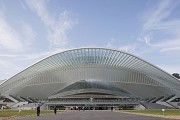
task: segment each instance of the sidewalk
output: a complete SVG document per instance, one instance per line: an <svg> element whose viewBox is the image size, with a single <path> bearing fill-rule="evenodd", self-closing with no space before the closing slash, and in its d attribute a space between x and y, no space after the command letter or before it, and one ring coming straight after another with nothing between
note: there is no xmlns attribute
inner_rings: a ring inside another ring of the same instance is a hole
<svg viewBox="0 0 180 120"><path fill-rule="evenodd" d="M176 119L180 120L180 116L177 116L165 115L166 116L160 115L148 114L138 113L124 112L121 113L133 114L146 116L157 117L163 118Z"/></svg>

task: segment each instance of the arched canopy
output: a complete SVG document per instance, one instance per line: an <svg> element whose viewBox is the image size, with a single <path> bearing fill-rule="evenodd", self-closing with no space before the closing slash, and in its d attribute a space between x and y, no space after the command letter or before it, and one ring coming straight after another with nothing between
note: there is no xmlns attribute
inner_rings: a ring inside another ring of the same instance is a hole
<svg viewBox="0 0 180 120"><path fill-rule="evenodd" d="M111 87L112 86L116 85L116 90L109 87L108 91L111 91L111 93L116 93L119 91L125 91L129 94L136 96L144 97L153 96L167 95L176 94L178 95L180 90L180 82L175 78L166 72L142 59L138 57L128 53L117 50L108 49L104 48L81 48L69 50L55 54L44 59L38 62L17 74L0 85L0 93L5 94L10 94L43 98L49 97L69 87L70 85L73 90L73 83L77 85L78 81L95 79L102 82L98 85L102 87L104 82L108 83ZM76 90L74 94L76 94ZM148 95L146 94L148 91Z"/></svg>

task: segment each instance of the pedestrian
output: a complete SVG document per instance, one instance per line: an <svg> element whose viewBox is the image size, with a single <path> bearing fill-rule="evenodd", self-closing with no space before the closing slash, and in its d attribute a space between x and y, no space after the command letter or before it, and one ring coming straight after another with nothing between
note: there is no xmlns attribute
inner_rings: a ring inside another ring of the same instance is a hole
<svg viewBox="0 0 180 120"><path fill-rule="evenodd" d="M40 116L40 105L38 105L37 110L37 116Z"/></svg>
<svg viewBox="0 0 180 120"><path fill-rule="evenodd" d="M111 107L111 111L113 111L113 107Z"/></svg>
<svg viewBox="0 0 180 120"><path fill-rule="evenodd" d="M58 113L57 112L57 109L55 105L54 110L54 114Z"/></svg>

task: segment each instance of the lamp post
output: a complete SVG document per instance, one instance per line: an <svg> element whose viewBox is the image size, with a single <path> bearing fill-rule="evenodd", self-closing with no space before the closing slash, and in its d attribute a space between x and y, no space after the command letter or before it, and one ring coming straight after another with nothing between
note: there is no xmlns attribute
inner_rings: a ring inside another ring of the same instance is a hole
<svg viewBox="0 0 180 120"><path fill-rule="evenodd" d="M163 115L164 116L165 109L162 109Z"/></svg>

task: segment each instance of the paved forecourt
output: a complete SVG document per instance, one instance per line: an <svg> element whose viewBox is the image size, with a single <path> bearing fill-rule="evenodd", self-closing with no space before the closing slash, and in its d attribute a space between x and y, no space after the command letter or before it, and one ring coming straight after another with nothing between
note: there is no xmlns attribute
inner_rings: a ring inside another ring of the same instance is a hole
<svg viewBox="0 0 180 120"><path fill-rule="evenodd" d="M146 116L131 114L118 112L104 111L68 111L70 112L58 113L56 115L52 114L48 115L42 115L38 117L39 116L32 116L13 119L14 120L171 120L167 118L162 118L156 117Z"/></svg>

